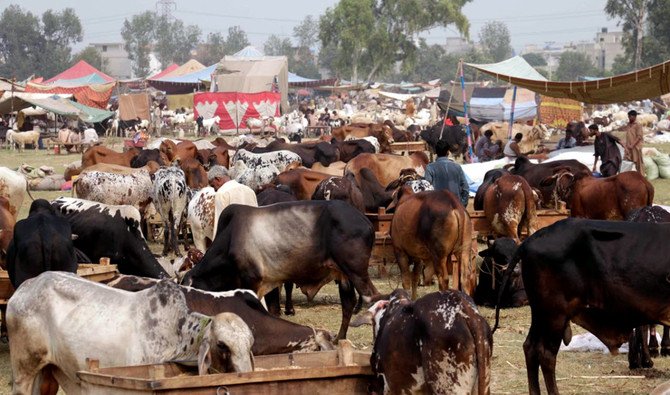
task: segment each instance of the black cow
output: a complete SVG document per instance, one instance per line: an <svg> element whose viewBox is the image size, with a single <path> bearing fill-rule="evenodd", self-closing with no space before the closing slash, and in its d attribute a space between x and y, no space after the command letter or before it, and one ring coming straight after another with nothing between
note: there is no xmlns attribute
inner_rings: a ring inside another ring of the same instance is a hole
<svg viewBox="0 0 670 395"><path fill-rule="evenodd" d="M573 174L577 174L583 171L590 173L590 169L588 167L576 160L561 160L536 164L531 163L529 159L525 157L518 157L515 162L513 167L509 168L509 172L514 175L519 175L527 180L531 188L539 190L541 195L540 198L544 207L552 206L552 202L558 199L554 193L556 183L543 183L544 180L553 176L556 170L563 168Z"/></svg>
<svg viewBox="0 0 670 395"><path fill-rule="evenodd" d="M356 290L366 298L378 294L368 275L368 265L374 240L374 229L368 219L360 212L348 204L340 201L296 201L276 204L258 208L234 204L226 208L220 216L217 235L200 263L185 276L184 284L209 291L220 291L241 288L252 289L262 297L282 283L289 281L296 283L311 301L322 285L337 279L342 307L342 321L337 339L345 338L356 300Z"/></svg>
<svg viewBox="0 0 670 395"><path fill-rule="evenodd" d="M23 282L44 272L52 270L76 273L78 266L72 240L72 229L68 221L64 218L44 199L37 199L32 202L28 217L16 223L13 238L9 245L7 255L7 266L9 277L13 287L17 289Z"/></svg>
<svg viewBox="0 0 670 395"><path fill-rule="evenodd" d="M468 147L466 133L464 128L462 125L450 126L443 126L442 122L438 122L437 124L420 132L420 138L424 140L430 148L431 152L435 152L436 145L439 140L444 140L449 144L450 152L456 157L461 154L465 160Z"/></svg>
<svg viewBox="0 0 670 395"><path fill-rule="evenodd" d="M521 267L519 266L511 275L511 288L501 292L501 288L506 264L511 260L517 249L517 243L511 238L499 238L488 245L487 249L479 252L479 255L484 258L479 273L478 283L473 296L474 301L478 305L483 305L489 307L500 306L501 308L522 306L528 304L528 302L521 276Z"/></svg>
<svg viewBox="0 0 670 395"><path fill-rule="evenodd" d="M215 316L220 313L227 312L234 313L244 320L251 330L255 339L252 350L254 355L262 355L327 350L333 350L332 336L329 332L290 322L273 316L267 312L253 292L246 290L237 290L226 292L216 293L204 291L190 287L180 286L180 290L184 295L189 309L210 316ZM148 288L156 284L158 280L132 276L121 275L106 284L112 287L134 292Z"/></svg>
<svg viewBox="0 0 670 395"><path fill-rule="evenodd" d="M670 288L667 284L668 266L663 257L670 256L670 246L666 252L667 241L670 237L670 224L636 223L568 218L536 232L522 243L508 266L503 283L503 290L518 261L523 261L522 276L531 311L531 325L524 346L530 394L540 394L538 367L542 368L547 389L550 394L558 394L555 372L556 357L561 341L568 345L571 338L570 320L592 333L614 352L626 341L635 327L651 324L670 324ZM500 310L496 309L496 328Z"/></svg>
<svg viewBox="0 0 670 395"><path fill-rule="evenodd" d="M486 172L484 179L482 183L479 187L474 198L474 210L484 210L484 197L487 189L498 179L505 174L509 174L509 171L505 169L493 169Z"/></svg>
<svg viewBox="0 0 670 395"><path fill-rule="evenodd" d="M106 205L93 202L83 204L78 208L74 205L70 204L66 206L62 201L56 200L52 204L55 209L62 212L72 228L72 232L78 235L74 245L92 259L93 262L98 262L101 257L110 257L110 263L118 265L118 269L120 273L157 278L168 278L168 274L158 262L151 252L139 229L137 218L130 218L126 216L119 210L109 210Z"/></svg>
<svg viewBox="0 0 670 395"><path fill-rule="evenodd" d="M145 166L149 161L153 161L157 162L161 166L166 166L170 163L167 163L167 157L161 153L159 149L144 149L139 152L140 153L131 160L130 164L132 168L139 168Z"/></svg>
<svg viewBox="0 0 670 395"><path fill-rule="evenodd" d="M358 185L362 194L366 212L377 212L379 207L387 207L393 200L393 191L387 191L384 186L382 186L373 172L367 168L362 168L359 173L360 179L360 185Z"/></svg>
<svg viewBox="0 0 670 395"><path fill-rule="evenodd" d="M338 161L339 157L337 148L325 142L313 143L303 143L295 144L287 143L282 139L278 139L273 141L265 147L255 147L251 149L251 152L256 153L263 153L284 150L293 152L300 156L301 159L304 166L311 167L314 163L318 162L325 166L327 166L334 162Z"/></svg>
<svg viewBox="0 0 670 395"><path fill-rule="evenodd" d="M365 214L365 209L363 196L356 182L355 176L351 173L347 173L344 177L333 176L323 180L319 183L311 198L313 200L339 200L347 202Z"/></svg>
<svg viewBox="0 0 670 395"><path fill-rule="evenodd" d="M339 151L340 155L340 161L347 162L359 155L365 153L369 153L373 154L377 152L373 144L366 140L362 139L356 139L344 141L339 141L335 139L331 139L331 144L336 147Z"/></svg>

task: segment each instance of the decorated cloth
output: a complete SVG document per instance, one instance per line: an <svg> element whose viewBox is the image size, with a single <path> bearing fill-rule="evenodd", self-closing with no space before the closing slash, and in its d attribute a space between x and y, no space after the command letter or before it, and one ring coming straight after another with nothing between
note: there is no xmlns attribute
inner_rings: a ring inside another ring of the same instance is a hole
<svg viewBox="0 0 670 395"><path fill-rule="evenodd" d="M209 92L205 93L196 93L193 98L194 106L194 117L202 116L205 120L219 116L220 120L218 124L220 130L235 130L239 128L247 129L245 122L248 118L252 118L263 119L271 117L276 117L280 115L280 106L281 94L271 92L249 93L225 92Z"/></svg>
<svg viewBox="0 0 670 395"><path fill-rule="evenodd" d="M569 99L557 98L541 95L539 117L541 123L557 128L563 128L567 124L571 122L580 120L582 116L582 105L577 101Z"/></svg>

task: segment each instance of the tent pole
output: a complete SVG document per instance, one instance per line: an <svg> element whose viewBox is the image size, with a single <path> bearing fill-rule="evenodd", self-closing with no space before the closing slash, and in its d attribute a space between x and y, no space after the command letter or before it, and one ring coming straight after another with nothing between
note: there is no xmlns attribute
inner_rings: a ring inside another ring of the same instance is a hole
<svg viewBox="0 0 670 395"><path fill-rule="evenodd" d="M464 108L464 116L465 120L466 132L468 147L468 154L467 162L472 162L473 152L471 132L469 119L468 112L468 107L466 98L466 94L464 77L463 64L462 58L459 63L460 79L462 91L462 97Z"/></svg>
<svg viewBox="0 0 670 395"><path fill-rule="evenodd" d="M514 85L512 102L511 107L511 111L509 123L508 138L510 139L512 138L514 119L515 109L515 105L517 93L517 87L518 86Z"/></svg>
<svg viewBox="0 0 670 395"><path fill-rule="evenodd" d="M452 82L451 87L450 96L444 118L440 134L438 141L442 139L444 129L446 125L446 123L448 119L448 113L450 109L451 103L452 102L455 85ZM457 68L455 80L458 78L458 70ZM438 98L439 100L439 95Z"/></svg>

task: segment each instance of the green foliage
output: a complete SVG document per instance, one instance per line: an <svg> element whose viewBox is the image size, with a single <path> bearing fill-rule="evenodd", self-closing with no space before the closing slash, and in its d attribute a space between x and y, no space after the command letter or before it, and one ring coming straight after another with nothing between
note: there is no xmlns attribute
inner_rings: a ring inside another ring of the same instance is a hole
<svg viewBox="0 0 670 395"><path fill-rule="evenodd" d="M250 45L246 32L243 31L240 26L233 26L228 29L228 34L225 45L225 54L231 55L237 52Z"/></svg>
<svg viewBox="0 0 670 395"><path fill-rule="evenodd" d="M319 37L323 47L329 50L328 63L336 75L350 75L353 82L358 82L359 72L367 74L365 80L370 81L376 76L385 74L392 70L396 62L401 62L403 72L408 72L417 60L418 49L414 39L420 32L439 26L446 26L453 23L467 38L469 23L460 10L469 0L342 0L333 8L328 8L320 20Z"/></svg>
<svg viewBox="0 0 670 395"><path fill-rule="evenodd" d="M202 43L199 47L196 59L203 64L207 65L211 65L221 60L225 54L225 38L219 31L214 33L209 33L204 43Z"/></svg>
<svg viewBox="0 0 670 395"><path fill-rule="evenodd" d="M596 75L598 72L592 62L585 53L570 51L566 51L561 56L559 60L559 64L554 78L559 81L576 81L581 76L589 76Z"/></svg>
<svg viewBox="0 0 670 395"><path fill-rule="evenodd" d="M122 37L125 43L124 47L127 52L132 63L133 72L137 76L146 76L150 73L149 57L155 34L156 14L150 11L146 12L132 16L130 20L125 19L121 33Z"/></svg>
<svg viewBox="0 0 670 395"><path fill-rule="evenodd" d="M439 45L427 45L426 40L421 40L417 53L415 65L412 68L390 77L389 80L393 82L409 81L413 82L426 81L439 78L444 82L455 79L459 60L459 56L452 54L447 54L443 47Z"/></svg>
<svg viewBox="0 0 670 395"><path fill-rule="evenodd" d="M92 46L88 46L73 56L71 63L68 67L70 67L80 61L80 60L84 60L92 66L104 72L106 68L107 64L107 59L103 59L100 52L96 48Z"/></svg>
<svg viewBox="0 0 670 395"><path fill-rule="evenodd" d="M293 53L293 46L290 39L286 38L282 39L277 36L273 34L267 40L264 45L263 51L265 55L272 56L285 56L290 57Z"/></svg>
<svg viewBox="0 0 670 395"><path fill-rule="evenodd" d="M154 35L155 39L154 50L156 56L162 66L166 66L174 62L180 64L188 61L191 57L191 51L195 50L200 40L201 33L200 28L194 25L185 26L183 22L177 19L171 20L163 16L157 18L156 22Z"/></svg>
<svg viewBox="0 0 670 395"><path fill-rule="evenodd" d="M540 67L547 66L547 63L543 56L537 53L528 53L521 56L532 66L535 67Z"/></svg>
<svg viewBox="0 0 670 395"><path fill-rule="evenodd" d="M605 7L605 11L610 18L617 18L622 26L624 37L623 43L626 50L626 57L632 64L634 68L640 68L642 59L644 27L646 17L654 12L651 5L656 1L652 0L608 0Z"/></svg>
<svg viewBox="0 0 670 395"><path fill-rule="evenodd" d="M483 48L483 50L495 63L510 58L512 54L510 32L505 23L497 21L492 21L485 24L480 31L480 42Z"/></svg>

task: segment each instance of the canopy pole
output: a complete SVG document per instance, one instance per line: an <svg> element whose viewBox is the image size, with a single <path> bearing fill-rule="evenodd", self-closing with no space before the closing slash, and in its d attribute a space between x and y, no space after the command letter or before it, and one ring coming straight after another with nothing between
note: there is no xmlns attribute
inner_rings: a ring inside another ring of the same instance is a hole
<svg viewBox="0 0 670 395"><path fill-rule="evenodd" d="M441 129L440 135L438 141L442 139L444 130L448 119L448 113L450 109L451 103L452 102L455 85L455 83L452 83L451 86L450 96L445 113L445 115ZM457 69L455 78L453 79L455 80L457 79L459 74L458 69Z"/></svg>
<svg viewBox="0 0 670 395"><path fill-rule="evenodd" d="M517 92L517 87L518 86L514 85L513 92L513 96L511 106L511 111L509 123L508 139L512 138L514 119L515 111L515 107Z"/></svg>
<svg viewBox="0 0 670 395"><path fill-rule="evenodd" d="M472 163L473 152L471 132L469 119L468 112L468 107L466 98L466 94L464 77L463 64L462 58L459 63L460 80L461 84L462 92L462 96L464 109L464 113L466 132L468 147L468 154L467 162Z"/></svg>

